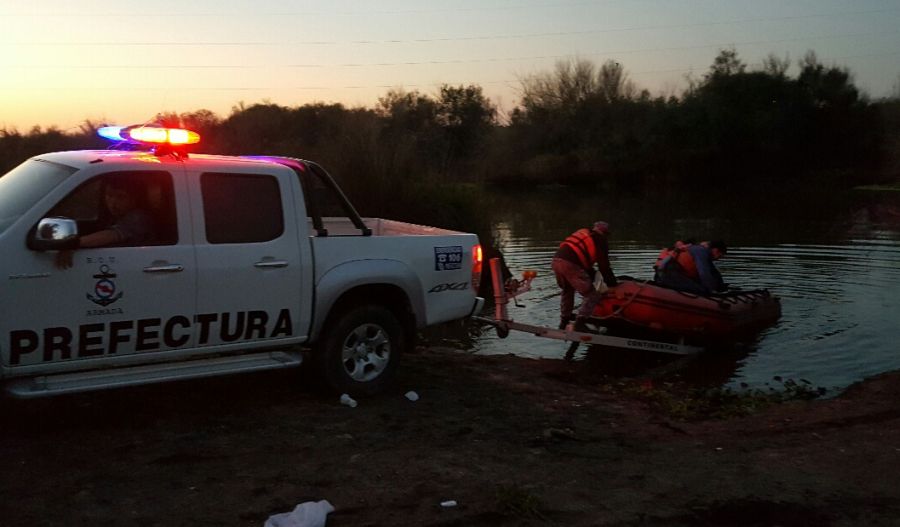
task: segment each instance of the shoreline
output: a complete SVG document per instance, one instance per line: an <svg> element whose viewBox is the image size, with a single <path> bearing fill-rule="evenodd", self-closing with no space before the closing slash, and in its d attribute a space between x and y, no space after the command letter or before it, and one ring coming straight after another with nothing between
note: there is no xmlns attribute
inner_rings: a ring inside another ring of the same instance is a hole
<svg viewBox="0 0 900 527"><path fill-rule="evenodd" d="M270 372L31 400L3 399L0 450L8 462L0 478L0 518L11 525L134 524L143 525L262 525L270 514L291 511L298 502L327 499L337 508L328 518L328 526L403 525L854 525L889 524L900 516L900 473L888 469L900 463L900 372L888 372L853 385L837 396L822 400L795 400L773 405L741 418L680 420L646 395L654 389L632 380L611 382L574 363L553 359L530 359L509 355L470 355L439 347L420 347L403 358L395 384L384 395L360 400L357 408L342 406L336 397L300 388L297 371ZM411 389L421 397L414 403L403 397ZM446 500L456 500L456 507L440 507ZM677 390L668 399L679 402Z"/></svg>

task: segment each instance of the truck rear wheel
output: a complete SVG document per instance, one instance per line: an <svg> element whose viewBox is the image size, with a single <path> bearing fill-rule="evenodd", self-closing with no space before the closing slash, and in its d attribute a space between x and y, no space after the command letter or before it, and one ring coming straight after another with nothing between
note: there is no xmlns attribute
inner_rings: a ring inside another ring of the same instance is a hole
<svg viewBox="0 0 900 527"><path fill-rule="evenodd" d="M318 372L330 388L338 392L358 396L374 395L382 390L393 378L399 358L406 345L406 338L402 327L396 316L387 308L377 305L365 305L351 308L340 314L324 328L313 358Z"/></svg>

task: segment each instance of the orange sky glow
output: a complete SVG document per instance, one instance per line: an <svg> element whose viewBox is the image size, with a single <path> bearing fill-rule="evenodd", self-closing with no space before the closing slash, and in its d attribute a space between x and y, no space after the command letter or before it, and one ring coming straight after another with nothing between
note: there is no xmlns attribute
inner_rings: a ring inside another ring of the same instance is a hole
<svg viewBox="0 0 900 527"><path fill-rule="evenodd" d="M656 95L678 94L686 85L685 75L702 76L720 49L734 47L751 68L770 53L795 62L812 48L824 63L846 66L853 72L857 86L874 98L899 94L900 71L900 7L895 0L738 1L734 0L460 0L452 3L422 0L349 1L199 0L192 2L119 0L115 2L44 0L40 2L0 1L0 128L28 131L34 125L73 130L83 121L125 124L145 122L158 112L185 112L208 108L224 118L235 104L268 101L290 107L318 101L370 107L393 86L433 94L441 84L478 84L500 109L509 110L519 102L521 77L551 71L556 61L583 58L599 64L611 58L622 63L634 84Z"/></svg>

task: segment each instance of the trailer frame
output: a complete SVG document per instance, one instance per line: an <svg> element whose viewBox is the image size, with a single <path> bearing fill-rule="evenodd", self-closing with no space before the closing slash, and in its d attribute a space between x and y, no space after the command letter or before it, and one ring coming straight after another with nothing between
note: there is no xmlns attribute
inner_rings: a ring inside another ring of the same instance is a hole
<svg viewBox="0 0 900 527"><path fill-rule="evenodd" d="M584 344L626 349L658 352L684 356L698 354L704 348L685 344L682 339L679 343L674 343L606 335L607 328L598 325L596 333L575 330L573 324L569 324L565 329L560 329L517 322L510 318L507 307L510 300L530 290L531 278L516 283L514 291L508 292L502 277L499 258L491 258L489 262L491 273L495 306L493 319L479 316L472 318L495 327L499 338L506 338L510 331L520 331L539 337L571 342L572 344L566 354L566 359L571 359L580 344Z"/></svg>

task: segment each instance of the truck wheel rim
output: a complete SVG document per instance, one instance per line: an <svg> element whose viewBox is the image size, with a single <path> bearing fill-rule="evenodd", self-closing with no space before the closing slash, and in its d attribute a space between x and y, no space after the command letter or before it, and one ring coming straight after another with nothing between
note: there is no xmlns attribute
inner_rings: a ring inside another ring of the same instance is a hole
<svg viewBox="0 0 900 527"><path fill-rule="evenodd" d="M367 323L359 326L347 335L342 345L342 363L345 371L349 377L358 382L366 382L377 378L387 367L390 360L391 348L390 340L386 331L377 324Z"/></svg>

